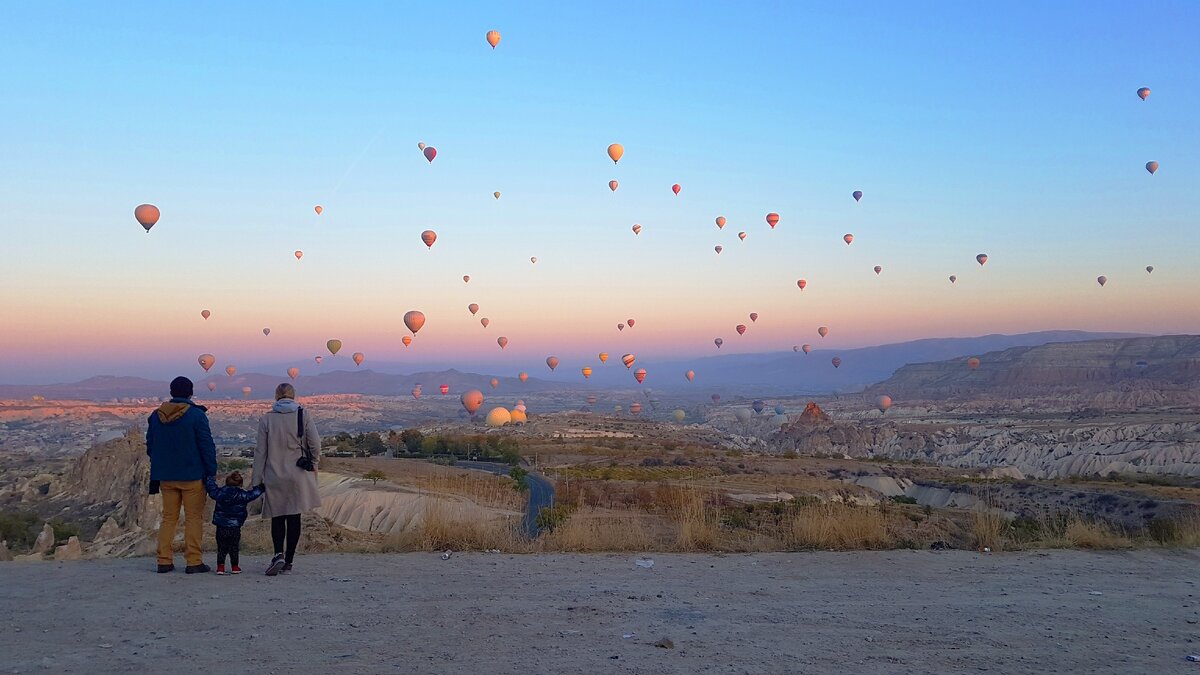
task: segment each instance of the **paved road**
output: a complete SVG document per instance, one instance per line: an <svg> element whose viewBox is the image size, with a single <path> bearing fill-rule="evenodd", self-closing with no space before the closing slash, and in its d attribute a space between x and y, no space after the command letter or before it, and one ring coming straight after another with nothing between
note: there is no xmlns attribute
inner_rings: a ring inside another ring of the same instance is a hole
<svg viewBox="0 0 1200 675"><path fill-rule="evenodd" d="M523 524L523 528L530 537L536 537L541 533L535 521L542 508L552 506L554 497L554 489L551 482L539 474L531 472L527 476L527 484L529 488L529 497L527 502ZM468 461L456 461L455 467L484 471L499 475L508 475L511 467L505 464L490 462Z"/></svg>

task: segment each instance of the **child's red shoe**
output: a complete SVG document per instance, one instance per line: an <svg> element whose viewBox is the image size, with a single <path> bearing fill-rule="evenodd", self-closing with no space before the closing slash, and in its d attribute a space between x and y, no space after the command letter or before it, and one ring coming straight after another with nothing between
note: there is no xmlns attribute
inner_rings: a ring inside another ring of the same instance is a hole
<svg viewBox="0 0 1200 675"><path fill-rule="evenodd" d="M218 575L226 575L225 566L220 564L217 566L216 573Z"/></svg>
<svg viewBox="0 0 1200 675"><path fill-rule="evenodd" d="M240 574L241 570L239 566L234 565L231 570L231 574Z"/></svg>

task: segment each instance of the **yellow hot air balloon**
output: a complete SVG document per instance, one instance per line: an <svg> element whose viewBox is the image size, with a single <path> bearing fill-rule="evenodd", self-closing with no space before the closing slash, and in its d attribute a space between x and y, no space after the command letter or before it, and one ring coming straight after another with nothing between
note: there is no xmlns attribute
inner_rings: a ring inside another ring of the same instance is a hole
<svg viewBox="0 0 1200 675"><path fill-rule="evenodd" d="M598 357L601 362L601 363L605 363L608 359L608 353L606 352L602 352L598 354Z"/></svg>
<svg viewBox="0 0 1200 675"><path fill-rule="evenodd" d="M508 341L507 337L502 336L497 338L497 343L500 347L502 349L506 348Z"/></svg>
<svg viewBox="0 0 1200 675"><path fill-rule="evenodd" d="M626 354L622 356L622 362L628 370L635 362L635 356L632 354Z"/></svg>
<svg viewBox="0 0 1200 675"><path fill-rule="evenodd" d="M212 354L207 353L199 355L198 362L206 373L215 363L215 358Z"/></svg>
<svg viewBox="0 0 1200 675"><path fill-rule="evenodd" d="M624 147L620 144L615 143L608 146L607 152L609 157L616 163L622 158L624 151Z"/></svg>
<svg viewBox="0 0 1200 675"><path fill-rule="evenodd" d="M460 402L469 414L474 414L484 402L484 395L478 390L470 390L460 395Z"/></svg>
<svg viewBox="0 0 1200 675"><path fill-rule="evenodd" d="M494 49L496 48L501 39L500 31L493 30L489 30L486 35L486 39L489 45Z"/></svg>
<svg viewBox="0 0 1200 675"><path fill-rule="evenodd" d="M357 352L352 355L352 359L356 366L359 366L365 359L365 355L361 352Z"/></svg>
<svg viewBox="0 0 1200 675"><path fill-rule="evenodd" d="M404 315L403 320L407 328L411 331L414 336L418 333L425 323L425 316L422 312L415 310L410 310Z"/></svg>
<svg viewBox="0 0 1200 675"><path fill-rule="evenodd" d="M585 378L589 378L593 371L593 370L590 366L586 366L581 369L582 374Z"/></svg>
<svg viewBox="0 0 1200 675"><path fill-rule="evenodd" d="M236 374L237 370L236 366L230 364L225 370L226 374L231 377Z"/></svg>
<svg viewBox="0 0 1200 675"><path fill-rule="evenodd" d="M342 342L337 339L332 339L327 341L327 349L330 351L331 355L336 355L342 346Z"/></svg>
<svg viewBox="0 0 1200 675"><path fill-rule="evenodd" d="M519 406L510 411L512 425L513 424L525 424L527 421L526 411Z"/></svg>
<svg viewBox="0 0 1200 675"><path fill-rule="evenodd" d="M677 422L682 423L686 417L685 411L681 409L676 409L673 414L674 418Z"/></svg>
<svg viewBox="0 0 1200 675"><path fill-rule="evenodd" d="M552 371L556 368L559 363L559 359L555 356L550 356L546 358L546 363Z"/></svg>
<svg viewBox="0 0 1200 675"><path fill-rule="evenodd" d="M298 376L300 372L299 368L295 367L292 367L287 370L287 373L292 380L295 380Z"/></svg>
<svg viewBox="0 0 1200 675"><path fill-rule="evenodd" d="M509 424L512 420L511 413L506 409L502 407L496 407L489 412L485 420L487 425L491 427L500 427Z"/></svg>

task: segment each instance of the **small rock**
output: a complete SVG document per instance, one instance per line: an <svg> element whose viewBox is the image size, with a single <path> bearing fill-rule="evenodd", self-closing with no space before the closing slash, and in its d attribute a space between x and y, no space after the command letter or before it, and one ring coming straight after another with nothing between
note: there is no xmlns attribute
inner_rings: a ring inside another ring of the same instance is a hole
<svg viewBox="0 0 1200 675"><path fill-rule="evenodd" d="M49 523L46 523L36 539L33 548L33 552L37 554L44 554L50 552L54 545L55 538L53 529Z"/></svg>
<svg viewBox="0 0 1200 675"><path fill-rule="evenodd" d="M668 638L664 637L654 644L655 647L667 649L674 649L674 644L672 640Z"/></svg>
<svg viewBox="0 0 1200 675"><path fill-rule="evenodd" d="M65 545L59 546L55 549L54 556L55 561L72 560L82 560L82 548L78 536L71 536Z"/></svg>

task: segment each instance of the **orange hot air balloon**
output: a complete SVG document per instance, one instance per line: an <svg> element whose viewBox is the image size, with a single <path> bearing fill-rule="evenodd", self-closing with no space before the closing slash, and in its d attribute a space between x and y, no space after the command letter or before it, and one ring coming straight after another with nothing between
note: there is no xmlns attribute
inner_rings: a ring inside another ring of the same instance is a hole
<svg viewBox="0 0 1200 675"><path fill-rule="evenodd" d="M1096 279L1098 284L1102 287L1106 284L1107 280L1107 276L1100 276Z"/></svg>
<svg viewBox="0 0 1200 675"><path fill-rule="evenodd" d="M635 224L632 226L632 230L635 235L638 235L642 229L642 226L639 224Z"/></svg>
<svg viewBox="0 0 1200 675"><path fill-rule="evenodd" d="M957 280L957 276L955 275L950 275L948 278L949 280L952 284L956 282Z"/></svg>
<svg viewBox="0 0 1200 675"><path fill-rule="evenodd" d="M715 252L719 255L722 251L724 246L718 245L714 247Z"/></svg>
<svg viewBox="0 0 1200 675"><path fill-rule="evenodd" d="M719 216L714 220L719 229L723 229L727 221L727 219L723 216Z"/></svg>
<svg viewBox="0 0 1200 675"><path fill-rule="evenodd" d="M671 189L677 197L681 190L681 188L680 184L676 183L677 184L673 184Z"/></svg>
<svg viewBox="0 0 1200 675"><path fill-rule="evenodd" d="M439 388L441 394L446 396L449 392L449 385L447 384L441 384Z"/></svg>
<svg viewBox="0 0 1200 675"><path fill-rule="evenodd" d="M1145 166L1146 170L1151 174L1153 174L1157 171L1159 167L1159 163L1156 161L1149 161Z"/></svg>
<svg viewBox="0 0 1200 675"><path fill-rule="evenodd" d="M525 383L529 378L528 374L525 372L520 372L518 376L518 379L523 383Z"/></svg>
<svg viewBox="0 0 1200 675"><path fill-rule="evenodd" d="M287 373L292 380L295 380L298 376L300 372L299 368L295 367L292 367L287 370Z"/></svg>
<svg viewBox="0 0 1200 675"><path fill-rule="evenodd" d="M849 245L853 242L854 238L855 237L851 234L847 233L843 237L844 242L848 245Z"/></svg>
<svg viewBox="0 0 1200 675"><path fill-rule="evenodd" d="M421 235L421 239L429 249L434 244L437 238L437 234L432 230L424 230Z"/></svg>
<svg viewBox="0 0 1200 675"><path fill-rule="evenodd" d="M491 387L491 388L495 389L498 387L499 381L497 378L492 378L489 383Z"/></svg>
<svg viewBox="0 0 1200 675"><path fill-rule="evenodd" d="M156 206L149 204L141 204L135 208L135 218L148 234L152 227L156 224L160 217L160 211Z"/></svg>
<svg viewBox="0 0 1200 675"><path fill-rule="evenodd" d="M337 339L332 339L327 342L327 349L330 351L331 355L336 355L342 346L342 342Z"/></svg>
<svg viewBox="0 0 1200 675"><path fill-rule="evenodd" d="M810 353L812 348L810 344L803 344L801 348L802 351L806 354Z"/></svg>
<svg viewBox="0 0 1200 675"><path fill-rule="evenodd" d="M606 352L602 352L598 354L598 357L601 362L601 363L605 363L608 359L608 353Z"/></svg>
<svg viewBox="0 0 1200 675"><path fill-rule="evenodd" d="M829 328L824 326L818 327L818 333L821 338L826 337L829 332Z"/></svg>
<svg viewBox="0 0 1200 675"><path fill-rule="evenodd" d="M873 268L875 273L878 275L882 272L882 267L877 265Z"/></svg>
<svg viewBox="0 0 1200 675"><path fill-rule="evenodd" d="M554 356L550 356L546 358L546 364L552 371L556 368L559 363L559 359Z"/></svg>
<svg viewBox="0 0 1200 675"><path fill-rule="evenodd" d="M1137 94L1141 100L1146 101L1151 92L1150 88L1142 87L1137 90Z"/></svg>
<svg viewBox="0 0 1200 675"><path fill-rule="evenodd" d="M608 146L607 153L614 163L617 163L622 158L624 151L624 147L620 144L615 143Z"/></svg>
<svg viewBox="0 0 1200 675"><path fill-rule="evenodd" d="M839 368L842 362L842 360L838 357L833 357L831 361L832 365L836 368Z"/></svg>
<svg viewBox="0 0 1200 675"><path fill-rule="evenodd" d="M245 397L249 397L252 391L252 387L246 386L242 388L242 392L244 396Z"/></svg>
<svg viewBox="0 0 1200 675"><path fill-rule="evenodd" d="M643 367L634 372L634 377L636 381L640 384L645 380L647 373Z"/></svg>
<svg viewBox="0 0 1200 675"><path fill-rule="evenodd" d="M737 234L739 240L740 240L744 241L747 236L747 232L742 231Z"/></svg>
<svg viewBox="0 0 1200 675"><path fill-rule="evenodd" d="M206 353L200 355L198 358L198 362L204 371L208 372L215 362L215 357L211 354Z"/></svg>
<svg viewBox="0 0 1200 675"><path fill-rule="evenodd" d="M488 327L490 323L490 319L486 317L482 317L480 321L482 327L486 328Z"/></svg>
<svg viewBox="0 0 1200 675"><path fill-rule="evenodd" d="M203 319L207 320L211 315L211 314L210 310L205 309L201 311L201 315Z"/></svg>
<svg viewBox="0 0 1200 675"><path fill-rule="evenodd" d="M718 337L714 339L714 343L719 350L723 344L723 339Z"/></svg>
<svg viewBox="0 0 1200 675"><path fill-rule="evenodd" d="M411 345L414 339L410 336L404 336L400 339L406 348Z"/></svg>
<svg viewBox="0 0 1200 675"><path fill-rule="evenodd" d="M635 320L632 318L630 318L626 320L626 324L631 328L635 326Z"/></svg>
<svg viewBox="0 0 1200 675"><path fill-rule="evenodd" d="M272 329L268 328L263 328L262 331L264 335L265 336L269 336Z"/></svg>
<svg viewBox="0 0 1200 675"><path fill-rule="evenodd" d="M468 275L464 275L462 278L464 283L469 283L470 279L470 276Z"/></svg>
<svg viewBox="0 0 1200 675"><path fill-rule="evenodd" d="M972 370L977 369L980 365L981 362L979 358L975 357L970 357L967 361L968 367Z"/></svg>
<svg viewBox="0 0 1200 675"><path fill-rule="evenodd" d="M689 370L685 372L685 378L690 382L694 381L695 375L694 371L693 370Z"/></svg>
<svg viewBox="0 0 1200 675"><path fill-rule="evenodd" d="M508 341L507 337L502 336L497 338L497 343L500 347L502 349L506 348Z"/></svg>
<svg viewBox="0 0 1200 675"><path fill-rule="evenodd" d="M404 323L408 329L412 332L414 336L418 333L425 323L425 316L422 312L415 310L407 311L403 318Z"/></svg>
<svg viewBox="0 0 1200 675"><path fill-rule="evenodd" d="M585 378L589 378L593 371L591 367L586 366L581 369L582 374Z"/></svg>
<svg viewBox="0 0 1200 675"><path fill-rule="evenodd" d="M797 286L798 286L800 290L804 290L808 284L808 282L804 279L799 279L797 282Z"/></svg>
<svg viewBox="0 0 1200 675"><path fill-rule="evenodd" d="M323 212L323 207L320 205L315 205L314 209L317 215L321 215Z"/></svg>
<svg viewBox="0 0 1200 675"><path fill-rule="evenodd" d="M988 260L988 254L981 253L976 256L977 263L981 266L985 265Z"/></svg>
<svg viewBox="0 0 1200 675"><path fill-rule="evenodd" d="M885 413L892 405L892 400L890 396L882 395L876 399L876 405L881 413Z"/></svg>
<svg viewBox="0 0 1200 675"><path fill-rule="evenodd" d="M460 402L464 408L468 413L473 415L480 407L484 401L484 395L478 390L471 390L464 393L460 397Z"/></svg>
<svg viewBox="0 0 1200 675"><path fill-rule="evenodd" d="M477 313L479 309L479 305L476 303L472 303L468 305L468 310L473 316Z"/></svg>
<svg viewBox="0 0 1200 675"><path fill-rule="evenodd" d="M501 194L499 191L495 191L493 194L495 199L499 200L498 199L500 198Z"/></svg>
<svg viewBox="0 0 1200 675"><path fill-rule="evenodd" d="M757 312L750 312L749 317L752 322L756 322L759 315Z"/></svg>
<svg viewBox="0 0 1200 675"><path fill-rule="evenodd" d="M236 374L237 370L236 366L232 365L228 365L225 370L228 376L232 377Z"/></svg>
<svg viewBox="0 0 1200 675"><path fill-rule="evenodd" d="M352 359L356 366L359 366L365 360L365 356L362 352L357 352L352 355Z"/></svg>
<svg viewBox="0 0 1200 675"><path fill-rule="evenodd" d="M622 356L622 362L628 370L635 362L635 356L632 354L626 354Z"/></svg>
<svg viewBox="0 0 1200 675"><path fill-rule="evenodd" d="M295 252L294 250L294 255L297 260L300 260L303 256L304 255L302 250L296 250Z"/></svg>
<svg viewBox="0 0 1200 675"><path fill-rule="evenodd" d="M423 154L429 163L433 162L437 155L437 151L433 146L428 146L423 149Z"/></svg>
<svg viewBox="0 0 1200 675"><path fill-rule="evenodd" d="M215 382L208 382L207 386L210 392L215 390L217 386Z"/></svg>
<svg viewBox="0 0 1200 675"><path fill-rule="evenodd" d="M486 35L486 39L489 44L494 50L502 38L499 32L495 30L489 30Z"/></svg>
<svg viewBox="0 0 1200 675"><path fill-rule="evenodd" d="M415 400L419 400L422 394L422 389L419 387L414 387L410 392Z"/></svg>
<svg viewBox="0 0 1200 675"><path fill-rule="evenodd" d="M625 327L624 323L619 323L618 325L617 323L617 328L619 331L623 331Z"/></svg>
<svg viewBox="0 0 1200 675"><path fill-rule="evenodd" d="M860 190L855 190L852 194L852 196L856 202L860 201L864 193Z"/></svg>
<svg viewBox="0 0 1200 675"><path fill-rule="evenodd" d="M643 409L643 405L639 402L635 402L629 406L629 410L631 414L636 415L640 415Z"/></svg>
<svg viewBox="0 0 1200 675"><path fill-rule="evenodd" d="M319 366L323 361L323 357L321 356L316 356L315 358L314 356L314 360Z"/></svg>
<svg viewBox="0 0 1200 675"><path fill-rule="evenodd" d="M779 215L773 212L766 215L766 221L773 230L780 219Z"/></svg>
<svg viewBox="0 0 1200 675"><path fill-rule="evenodd" d="M743 335L747 331L747 327L743 324L739 324L734 328L739 335Z"/></svg>
<svg viewBox="0 0 1200 675"><path fill-rule="evenodd" d="M616 180L610 180L608 184L610 188L610 190L614 192L618 189L619 185L618 181Z"/></svg>

